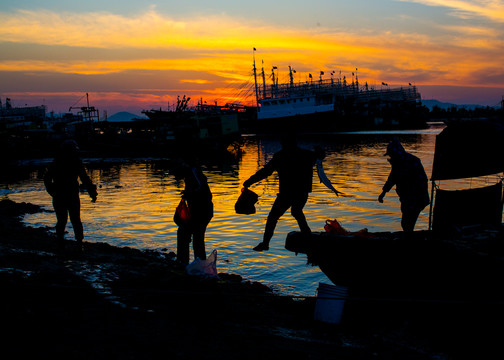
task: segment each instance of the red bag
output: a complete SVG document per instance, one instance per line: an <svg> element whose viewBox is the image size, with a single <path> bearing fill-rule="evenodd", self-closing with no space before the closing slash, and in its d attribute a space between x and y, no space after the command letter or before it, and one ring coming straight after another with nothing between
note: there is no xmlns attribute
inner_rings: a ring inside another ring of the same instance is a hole
<svg viewBox="0 0 504 360"><path fill-rule="evenodd" d="M343 228L339 222L335 219L333 220L326 220L326 223L324 227L325 231L330 233L342 235L348 234L348 231Z"/></svg>
<svg viewBox="0 0 504 360"><path fill-rule="evenodd" d="M335 219L333 220L326 220L326 225L325 223L324 229L329 233L340 235L351 235L363 238L371 238L374 236L373 235L369 233L367 228L365 228L355 232L351 232L344 229L339 222Z"/></svg>
<svg viewBox="0 0 504 360"><path fill-rule="evenodd" d="M191 218L189 208L184 198L180 202L176 209L174 216L174 222L179 226L188 224Z"/></svg>

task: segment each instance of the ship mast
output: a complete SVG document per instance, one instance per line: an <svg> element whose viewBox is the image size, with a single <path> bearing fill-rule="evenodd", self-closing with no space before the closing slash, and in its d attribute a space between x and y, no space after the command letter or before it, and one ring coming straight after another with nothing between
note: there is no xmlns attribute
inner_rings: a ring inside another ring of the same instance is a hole
<svg viewBox="0 0 504 360"><path fill-rule="evenodd" d="M292 70L291 66L289 64L289 71L290 81L290 85L293 86L293 72L295 72L295 70Z"/></svg>
<svg viewBox="0 0 504 360"><path fill-rule="evenodd" d="M278 93L278 74L275 77L275 71L276 69L278 73L278 70L277 66L273 66L272 69L272 83L273 81L272 89L272 93L273 95L273 91L276 96Z"/></svg>
<svg viewBox="0 0 504 360"><path fill-rule="evenodd" d="M265 97L266 93L266 84L264 68L264 61L262 61L262 73L263 89L263 98Z"/></svg>
<svg viewBox="0 0 504 360"><path fill-rule="evenodd" d="M79 102L81 101L84 96L80 99L73 105L69 108L69 112L73 110L71 109L79 108L80 110L78 113L82 115L83 120L91 122L95 120L100 121L99 117L99 113L97 109L96 110L94 106L90 106L89 101L89 97L88 93L85 94L86 98L86 105L88 106L78 107L74 106Z"/></svg>
<svg viewBox="0 0 504 360"><path fill-rule="evenodd" d="M258 100L259 100L258 90L257 79L257 75L255 59L255 53L256 49L254 46L253 51L253 67L255 84L256 100L256 105L258 113L260 111L259 104Z"/></svg>

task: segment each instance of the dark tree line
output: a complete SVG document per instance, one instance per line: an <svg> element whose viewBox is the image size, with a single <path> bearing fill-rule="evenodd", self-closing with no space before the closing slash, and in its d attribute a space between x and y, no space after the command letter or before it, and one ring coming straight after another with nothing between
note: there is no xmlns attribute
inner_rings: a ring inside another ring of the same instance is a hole
<svg viewBox="0 0 504 360"><path fill-rule="evenodd" d="M502 108L494 107L486 106L488 107L478 107L471 109L465 107L459 106L453 106L449 108L442 108L436 105L429 112L430 120L457 119L497 119L504 120L504 112Z"/></svg>

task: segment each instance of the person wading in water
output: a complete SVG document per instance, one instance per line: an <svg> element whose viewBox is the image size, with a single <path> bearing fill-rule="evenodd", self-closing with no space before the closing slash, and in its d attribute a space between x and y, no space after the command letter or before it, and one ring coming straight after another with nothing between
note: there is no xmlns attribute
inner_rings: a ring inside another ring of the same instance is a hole
<svg viewBox="0 0 504 360"><path fill-rule="evenodd" d="M64 247L64 235L67 222L69 217L72 224L79 251L83 251L83 243L84 233L80 213L79 178L87 191L93 202L95 202L98 194L95 186L92 182L87 174L82 162L79 157L79 148L77 144L74 140L65 140L61 145L58 152L53 161L49 166L44 177L44 183L47 191L52 197L53 205L57 220L56 228L57 242L57 246L61 251Z"/></svg>

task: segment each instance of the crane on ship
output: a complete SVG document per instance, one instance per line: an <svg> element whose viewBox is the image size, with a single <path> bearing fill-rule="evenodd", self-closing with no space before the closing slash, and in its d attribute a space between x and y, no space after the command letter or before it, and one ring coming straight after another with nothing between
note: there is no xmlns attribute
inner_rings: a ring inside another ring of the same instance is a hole
<svg viewBox="0 0 504 360"><path fill-rule="evenodd" d="M83 121L88 121L92 122L95 121L99 121L99 111L94 106L90 106L89 103L89 96L87 92L86 94L79 99L76 103L71 106L70 105L69 111L70 113L73 109L77 109L81 110L77 113L81 115L82 115ZM75 106L86 96L87 106Z"/></svg>

